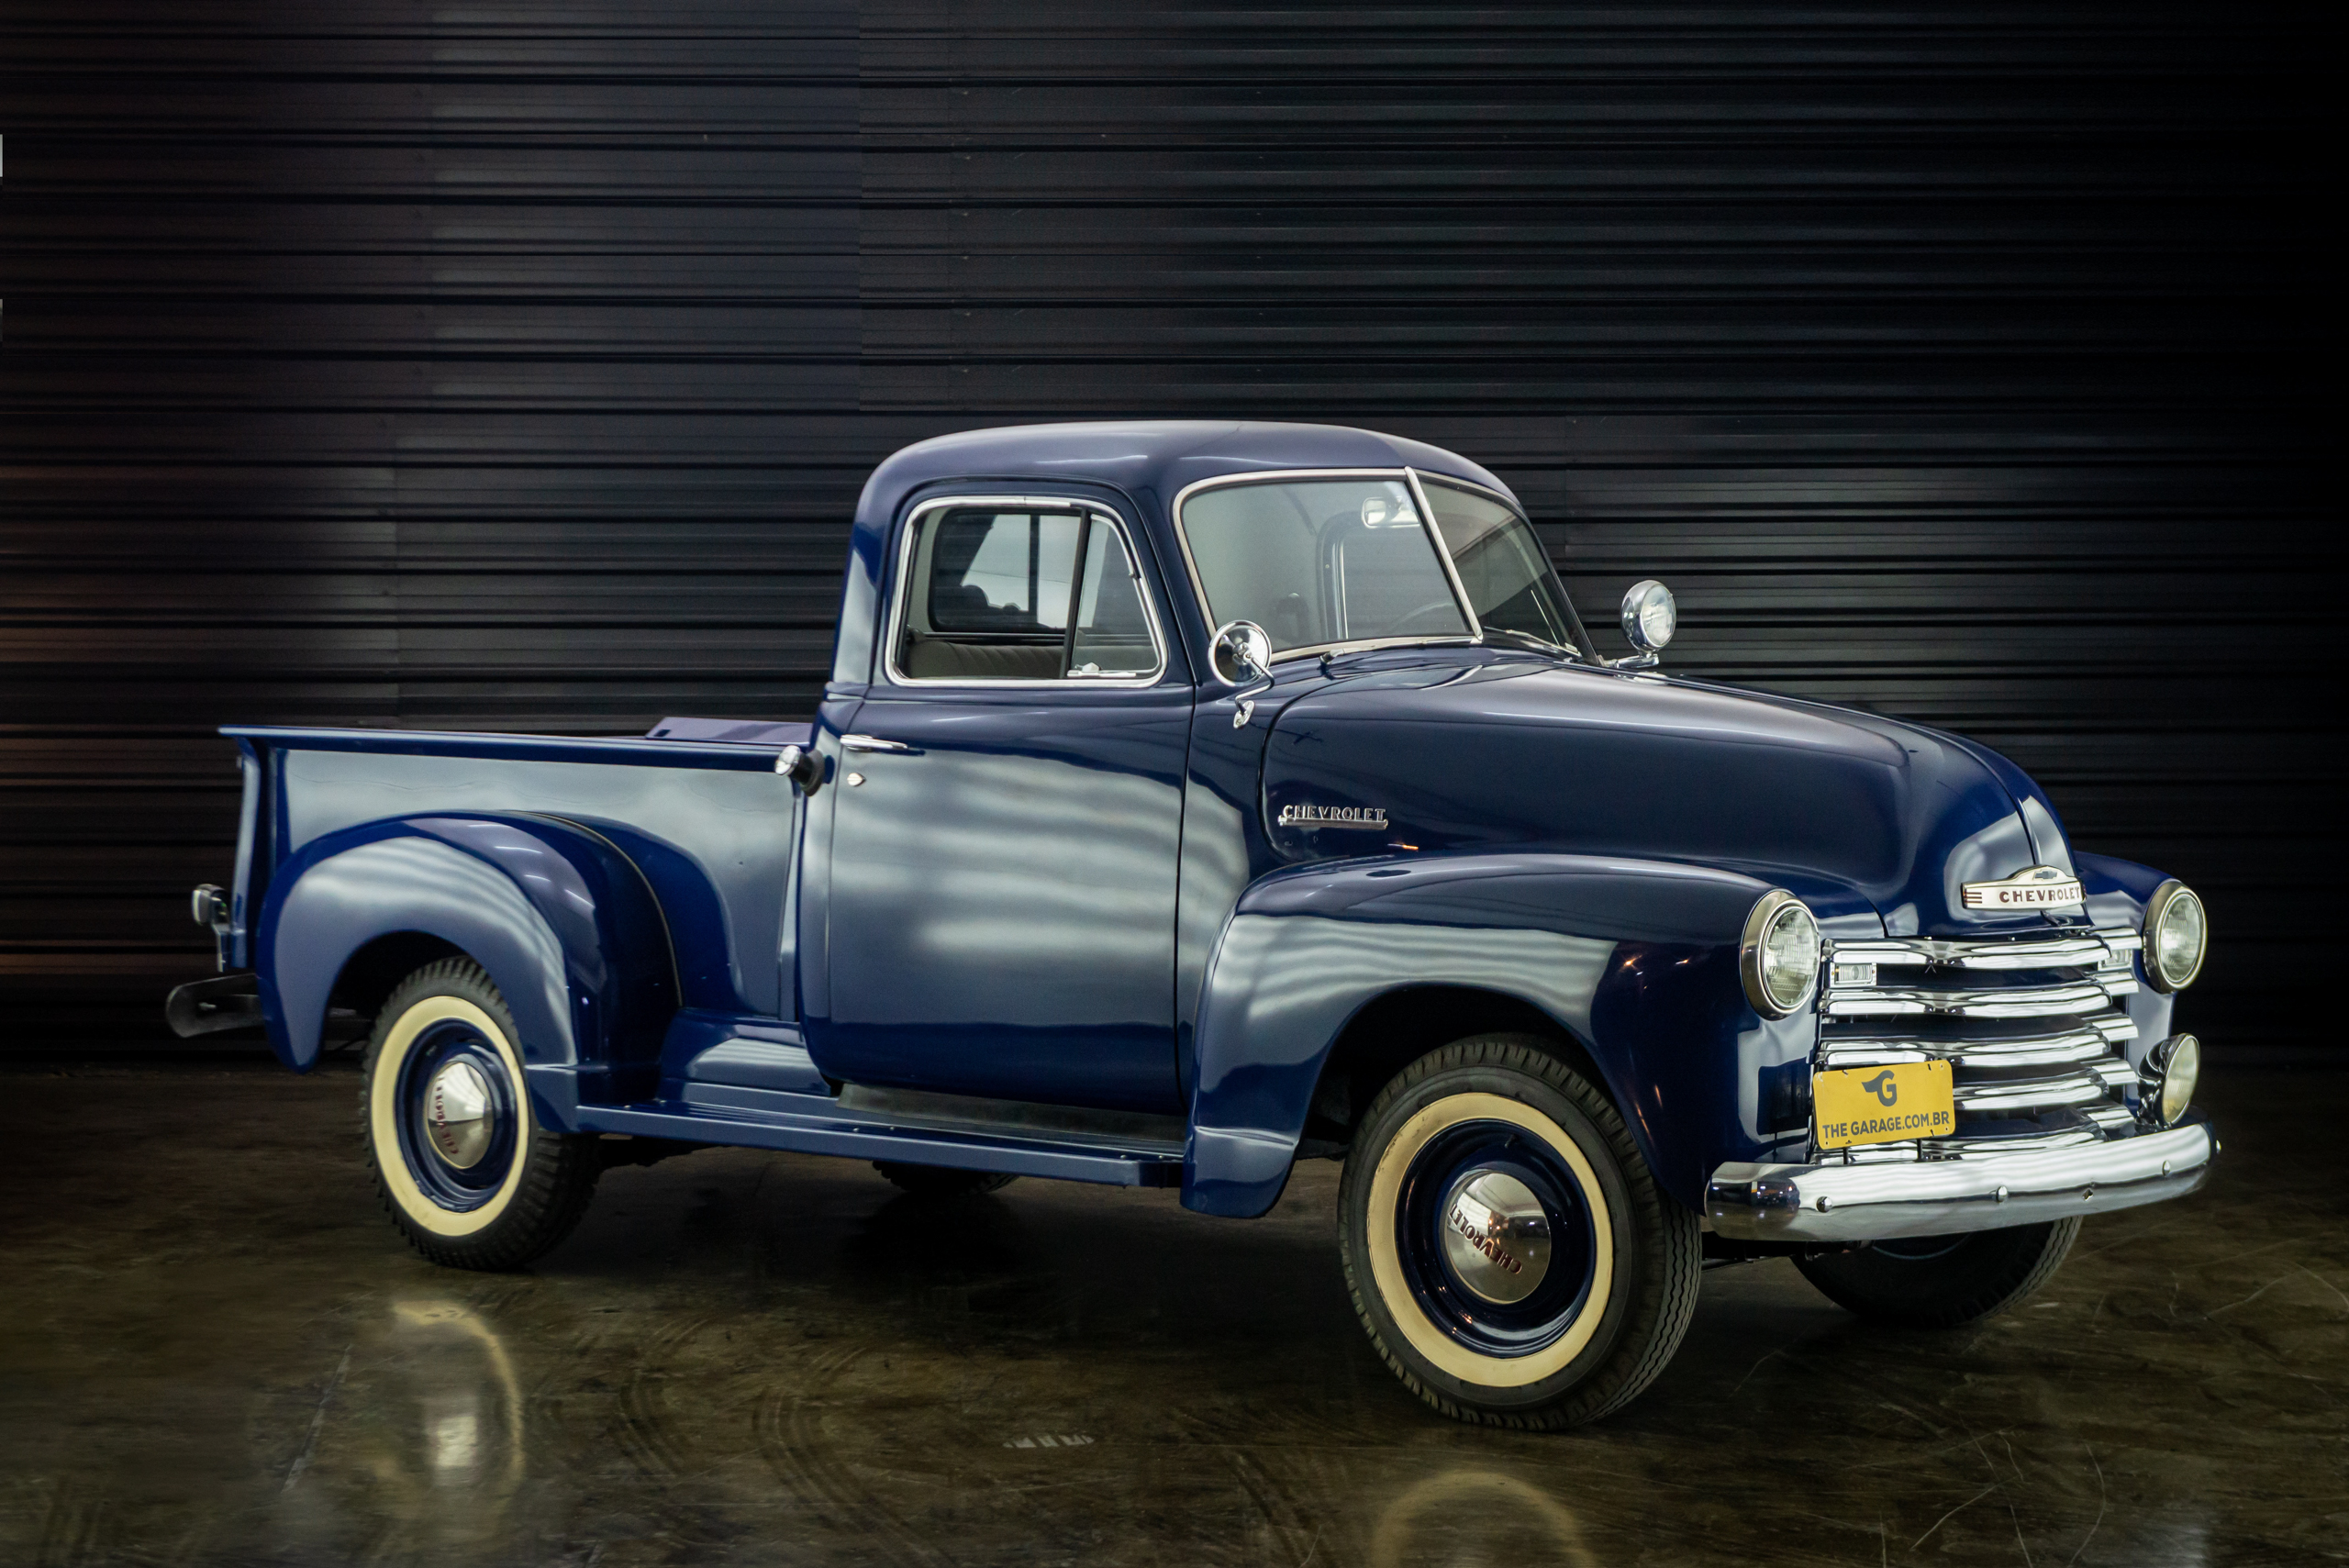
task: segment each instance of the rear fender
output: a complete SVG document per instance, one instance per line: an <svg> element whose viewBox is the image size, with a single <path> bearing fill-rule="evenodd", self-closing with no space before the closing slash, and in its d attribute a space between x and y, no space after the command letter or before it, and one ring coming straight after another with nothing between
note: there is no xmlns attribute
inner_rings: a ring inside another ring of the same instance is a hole
<svg viewBox="0 0 2349 1568"><path fill-rule="evenodd" d="M1199 1016L1197 1069L1182 1195L1187 1208L1243 1218L1267 1210L1283 1188L1326 1061L1351 1018L1377 998L1403 987L1453 986L1490 993L1536 1007L1585 1051L1666 1191L1696 1209L1713 1165L1769 1146L1785 1108L1766 1105L1765 1071L1802 1072L1816 1027L1808 1010L1773 1023L1755 1015L1738 979L1736 946L1748 913L1770 884L1738 873L1672 863L1566 854L1519 853L1364 860L1296 867L1264 877L1241 898L1212 958Z"/></svg>
<svg viewBox="0 0 2349 1568"><path fill-rule="evenodd" d="M550 817L503 814L418 817L373 822L321 837L294 857L273 876L254 936L262 1008L273 1047L287 1066L305 1071L315 1062L330 995L351 956L376 938L414 931L449 942L482 964L511 1008L542 1117L568 1103L647 1098L656 1086L661 1039L677 1006L678 986L663 916L643 876L621 851L590 829Z"/></svg>

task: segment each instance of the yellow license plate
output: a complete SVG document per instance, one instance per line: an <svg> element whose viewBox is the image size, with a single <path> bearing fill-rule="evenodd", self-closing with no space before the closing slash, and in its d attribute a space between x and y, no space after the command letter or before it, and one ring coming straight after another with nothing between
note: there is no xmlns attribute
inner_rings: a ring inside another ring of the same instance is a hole
<svg viewBox="0 0 2349 1568"><path fill-rule="evenodd" d="M1952 1068L1945 1060L1821 1072L1812 1078L1817 1140L1823 1149L1949 1135L1954 1131Z"/></svg>

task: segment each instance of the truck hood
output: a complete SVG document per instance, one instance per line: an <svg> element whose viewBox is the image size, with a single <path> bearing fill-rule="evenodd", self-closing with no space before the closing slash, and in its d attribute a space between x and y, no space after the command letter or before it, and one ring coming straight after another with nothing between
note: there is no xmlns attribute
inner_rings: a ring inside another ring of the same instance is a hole
<svg viewBox="0 0 2349 1568"><path fill-rule="evenodd" d="M1639 676L1463 651L1459 655L1347 673L1302 692L1282 707L1267 743L1264 781L1268 830L1278 853L1293 861L1405 851L1487 850L1510 845L1687 862L1742 871L1800 895L1837 935L1947 935L2034 928L2083 917L1966 911L1961 884L2009 876L2038 864L2071 865L2060 829L2035 786L2008 761L1968 741L1871 714L1648 675Z"/></svg>

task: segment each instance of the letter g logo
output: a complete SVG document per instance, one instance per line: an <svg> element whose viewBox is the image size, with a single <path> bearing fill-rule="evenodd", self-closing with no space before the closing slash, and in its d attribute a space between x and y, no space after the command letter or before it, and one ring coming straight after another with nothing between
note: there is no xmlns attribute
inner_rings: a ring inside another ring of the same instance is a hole
<svg viewBox="0 0 2349 1568"><path fill-rule="evenodd" d="M1883 1106L1891 1106L1898 1103L1898 1087L1891 1069L1887 1069L1873 1078L1863 1081L1861 1086L1865 1090L1874 1093Z"/></svg>

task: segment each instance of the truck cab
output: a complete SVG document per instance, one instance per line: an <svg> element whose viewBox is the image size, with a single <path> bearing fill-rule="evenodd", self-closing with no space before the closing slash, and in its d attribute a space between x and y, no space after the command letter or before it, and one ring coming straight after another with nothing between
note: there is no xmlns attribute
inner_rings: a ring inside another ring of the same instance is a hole
<svg viewBox="0 0 2349 1568"><path fill-rule="evenodd" d="M173 994L173 1021L188 1032L261 1019L288 1066L308 1068L334 1018L368 1030L368 1168L411 1242L452 1267L518 1267L569 1230L607 1164L729 1144L858 1157L926 1197L966 1199L1020 1175L1175 1187L1188 1209L1243 1219L1271 1207L1299 1159L1342 1160L1340 1249L1364 1328L1407 1385L1448 1415L1511 1426L1565 1426L1618 1409L1658 1373L1687 1328L1704 1262L1782 1255L1855 1313L1931 1328L2009 1307L2049 1277L2086 1215L2183 1195L2203 1181L2217 1143L2191 1102L2200 1048L2171 1018L2203 962L2203 906L2175 878L2072 848L2046 795L2014 764L1975 742L1879 716L1676 678L1661 666L1675 610L1661 584L1640 584L1620 612L1629 654L1604 658L1514 495L1475 462L1414 440L1323 426L1166 422L1017 427L923 441L882 464L858 504L830 673L814 719L668 718L644 737L599 740L235 727L247 787L234 885L196 890L225 973Z"/></svg>

